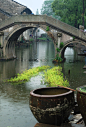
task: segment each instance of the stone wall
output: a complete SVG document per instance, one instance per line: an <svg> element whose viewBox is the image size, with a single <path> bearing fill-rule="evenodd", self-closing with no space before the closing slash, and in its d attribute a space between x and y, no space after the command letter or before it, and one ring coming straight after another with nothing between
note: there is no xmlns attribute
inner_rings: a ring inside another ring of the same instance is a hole
<svg viewBox="0 0 86 127"><path fill-rule="evenodd" d="M10 18L8 16L1 12L0 13L0 22L3 20L8 19L6 18Z"/></svg>
<svg viewBox="0 0 86 127"><path fill-rule="evenodd" d="M66 34L62 33L62 35L61 42L65 42L73 39L74 38Z"/></svg>

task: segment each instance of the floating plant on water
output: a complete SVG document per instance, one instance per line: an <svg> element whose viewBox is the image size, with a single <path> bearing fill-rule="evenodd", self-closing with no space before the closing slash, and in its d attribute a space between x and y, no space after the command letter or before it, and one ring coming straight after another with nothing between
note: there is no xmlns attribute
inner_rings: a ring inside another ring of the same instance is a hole
<svg viewBox="0 0 86 127"><path fill-rule="evenodd" d="M48 84L52 87L53 86L59 86L57 85L67 87L69 86L69 83L66 78L63 77L62 68L63 67L57 66L59 67L54 67L50 69L47 69L47 71L44 71L44 81L48 83L50 83Z"/></svg>
<svg viewBox="0 0 86 127"><path fill-rule="evenodd" d="M25 82L29 80L32 76L34 76L38 75L38 73L45 70L51 66L42 66L40 67L35 67L31 69L27 70L26 70L22 73L21 74L17 74L17 76L13 78L7 80L7 82L16 83L20 84Z"/></svg>
<svg viewBox="0 0 86 127"><path fill-rule="evenodd" d="M42 66L40 67L35 67L31 69L27 70L26 70L22 73L21 74L17 74L17 76L13 78L7 80L7 82L9 82L19 84L25 83L27 81L33 76L35 76L39 74L39 72L43 71L44 73L41 75L45 78L43 78L44 82L49 84L51 87L54 86L59 86L57 85L67 87L69 86L69 83L66 78L63 77L62 69L63 68L59 66L57 67L50 68L50 66Z"/></svg>

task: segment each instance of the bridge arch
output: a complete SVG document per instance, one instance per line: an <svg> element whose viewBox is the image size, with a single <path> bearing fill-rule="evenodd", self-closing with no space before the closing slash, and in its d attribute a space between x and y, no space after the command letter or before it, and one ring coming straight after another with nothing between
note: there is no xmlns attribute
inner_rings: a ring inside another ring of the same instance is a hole
<svg viewBox="0 0 86 127"><path fill-rule="evenodd" d="M64 58L64 54L65 50L68 46L69 44L76 43L80 43L85 46L86 46L86 43L82 41L82 42L79 40L70 40L66 42L64 46L61 50L59 54L60 57L61 55L61 58Z"/></svg>
<svg viewBox="0 0 86 127"><path fill-rule="evenodd" d="M4 58L8 59L13 58L17 57L15 55L15 43L21 34L25 31L32 28L39 28L43 30L51 37L46 30L46 25L43 29L43 26L39 25L41 26L38 25L31 24L27 25L22 25L14 29L13 28L13 32L12 30L5 39L4 42L3 50L3 54Z"/></svg>

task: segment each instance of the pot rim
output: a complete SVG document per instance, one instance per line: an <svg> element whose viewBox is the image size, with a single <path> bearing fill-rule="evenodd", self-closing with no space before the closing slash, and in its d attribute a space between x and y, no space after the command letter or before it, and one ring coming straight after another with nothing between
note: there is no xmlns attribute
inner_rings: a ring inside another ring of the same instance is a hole
<svg viewBox="0 0 86 127"><path fill-rule="evenodd" d="M45 99L45 97L49 98L53 97L51 98L55 97L64 96L74 92L74 91L68 89L63 87L58 87L60 86L56 87L49 87L39 88L31 91L30 94L31 95L37 97L44 97ZM50 88L61 88L69 90L69 91L62 94L52 95L43 95L35 94L34 91L42 89L49 89Z"/></svg>
<svg viewBox="0 0 86 127"><path fill-rule="evenodd" d="M82 88L86 87L86 85L82 85L84 86L77 87L76 90L81 93L86 94L86 92L81 91L80 88Z"/></svg>

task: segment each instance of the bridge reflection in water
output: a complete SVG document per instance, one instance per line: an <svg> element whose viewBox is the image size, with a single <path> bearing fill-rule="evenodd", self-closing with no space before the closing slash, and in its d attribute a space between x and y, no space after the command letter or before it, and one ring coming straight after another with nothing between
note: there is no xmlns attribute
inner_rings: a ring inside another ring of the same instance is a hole
<svg viewBox="0 0 86 127"><path fill-rule="evenodd" d="M18 73L20 73L26 69L43 65L49 65L53 67L54 65L52 62L55 53L54 52L54 46L52 42L40 42L27 48L16 48L16 52L17 58L16 60L4 62L0 62L0 126L5 127L9 126L14 127L28 127L26 126L34 127L37 122L33 115L32 114L29 108L29 94L31 90L42 87L47 87L40 81L42 80L42 76L41 75L35 76L37 77L32 77L30 81L26 82L25 84L17 85L12 85L8 83L2 83L2 80L5 79L12 77L13 77ZM86 76L83 72L84 58L77 56L77 53L75 49L71 48L66 48L65 53L66 62L65 60L65 63L58 64L63 67L63 72L65 76L66 76L70 83L70 87L74 89L77 87L86 83ZM68 71L70 68L70 75L68 75ZM34 58L38 60L36 60L34 62ZM70 60L73 61L75 62L70 62Z"/></svg>

